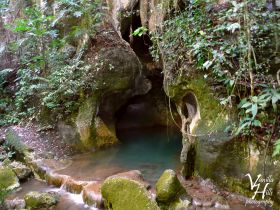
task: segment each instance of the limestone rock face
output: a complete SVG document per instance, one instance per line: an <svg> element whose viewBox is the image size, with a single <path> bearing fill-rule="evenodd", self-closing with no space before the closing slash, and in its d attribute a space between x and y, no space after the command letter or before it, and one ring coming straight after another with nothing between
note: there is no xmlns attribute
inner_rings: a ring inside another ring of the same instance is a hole
<svg viewBox="0 0 280 210"><path fill-rule="evenodd" d="M123 34L127 31L131 23L131 18L133 10L137 4L138 2L138 0L107 0L113 21L115 29Z"/></svg>
<svg viewBox="0 0 280 210"><path fill-rule="evenodd" d="M161 29L166 16L170 10L176 10L185 5L184 1L176 0L169 1L159 0L154 0L148 1L150 0L140 0L140 16L142 25L147 27L148 29L149 27L149 31L154 32L158 29Z"/></svg>
<svg viewBox="0 0 280 210"><path fill-rule="evenodd" d="M85 54L85 63L92 65L93 83L95 87L93 91L87 95L81 97L81 104L77 113L68 122L60 125L62 137L64 133L66 141L76 143L75 138L80 140L82 144L88 148L92 147L97 148L117 143L118 141L115 132L115 113L127 100L135 95L145 93L151 88L149 83L145 82L145 78L141 75L142 66L137 56L127 43L120 37L111 24L105 22L94 38L88 40L90 46Z"/></svg>
<svg viewBox="0 0 280 210"><path fill-rule="evenodd" d="M120 210L127 209L140 210L144 209L155 210L160 210L156 202L144 184L138 181L133 180L122 174L107 178L104 182L101 188L102 195L105 203L105 206L109 209Z"/></svg>
<svg viewBox="0 0 280 210"><path fill-rule="evenodd" d="M29 209L40 209L45 208L45 209L53 206L56 205L59 200L59 195L55 193L43 193L32 191L25 195L24 199L26 203L26 207Z"/></svg>
<svg viewBox="0 0 280 210"><path fill-rule="evenodd" d="M7 167L4 167L0 166L0 189L12 190L18 187L19 187L19 183L18 179L16 175L13 171L13 170Z"/></svg>

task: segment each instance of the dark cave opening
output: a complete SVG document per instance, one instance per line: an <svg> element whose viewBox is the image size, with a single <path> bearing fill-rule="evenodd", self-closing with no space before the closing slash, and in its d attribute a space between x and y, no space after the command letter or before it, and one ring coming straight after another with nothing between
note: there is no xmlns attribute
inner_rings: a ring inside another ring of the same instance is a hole
<svg viewBox="0 0 280 210"><path fill-rule="evenodd" d="M128 42L140 60L141 62L148 63L153 62L153 59L150 53L149 49L152 44L152 42L148 34L144 34L140 36L134 36L132 33L137 29L142 26L141 20L139 12L139 3L135 8L131 15L130 20L131 21L125 20L131 23L129 24L131 25L125 25L125 28L122 29L122 36L124 40Z"/></svg>
<svg viewBox="0 0 280 210"><path fill-rule="evenodd" d="M152 46L152 42L148 34L144 34L140 36L135 36L131 34L142 25L139 10L139 4L134 8L129 21L130 25L124 24L122 30L122 36L124 40L128 42L142 64L143 69L142 70L143 75L151 82L152 86L151 90L146 95L138 95L131 98L122 106L118 110L115 114L115 118L116 134L121 129L162 126L175 128L179 130L177 124L181 125L181 120L174 104L167 97L163 89L163 79L162 68L159 63L154 61L150 53L150 47Z"/></svg>

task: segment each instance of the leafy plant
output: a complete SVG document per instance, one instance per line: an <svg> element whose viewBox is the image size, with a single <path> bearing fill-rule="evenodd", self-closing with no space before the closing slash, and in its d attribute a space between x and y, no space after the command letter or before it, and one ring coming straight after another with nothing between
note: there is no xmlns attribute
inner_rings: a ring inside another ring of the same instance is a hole
<svg viewBox="0 0 280 210"><path fill-rule="evenodd" d="M268 125L273 117L277 116L277 108L279 104L279 88L276 81L267 76L271 69L271 65L275 56L279 55L278 38L280 25L278 20L280 16L279 12L267 9L267 2L264 0L259 1L255 0L251 1L229 1L228 3L220 5L216 1L204 0L197 0L189 3L188 7L184 11L179 11L169 15L170 18L164 22L163 29L151 34L153 44L151 51L153 57L157 60L161 59L169 69L166 70L175 70L179 72L186 72L185 66L193 66L204 75L206 75L205 80L214 80L225 87L228 96L221 99L222 104L226 106L232 104L233 99L240 104L236 107L240 110L239 115L240 121L235 130L235 134L250 135L254 135L253 131ZM265 112L266 117L263 116Z"/></svg>
<svg viewBox="0 0 280 210"><path fill-rule="evenodd" d="M82 55L85 49L84 46L78 46L78 51L74 59L70 60L68 55L63 48L70 44L77 43L77 39L84 39L84 36L93 36L102 16L101 7L101 1L97 0L57 0L55 16L50 14L46 7L41 7L34 5L25 9L23 18L16 19L13 24L6 27L18 35L19 39L17 41L10 44L10 49L20 57L20 67L17 71L16 88L14 97L8 96L0 99L0 116L3 119L0 124L18 123L20 119L32 116L39 111L38 107L42 105L54 111L63 111L70 112L76 109L80 91L90 88L93 82L88 80L93 78L89 77L90 67L81 61ZM0 89L1 93L6 91L4 85L6 81L4 77L7 71L0 72ZM70 25L70 28L64 26L68 21Z"/></svg>
<svg viewBox="0 0 280 210"><path fill-rule="evenodd" d="M146 34L148 31L148 29L146 27L142 26L140 27L139 27L133 32L133 36L137 36L141 37L141 36Z"/></svg>
<svg viewBox="0 0 280 210"><path fill-rule="evenodd" d="M272 156L274 157L279 155L280 153L280 139L278 139L274 144L274 150Z"/></svg>

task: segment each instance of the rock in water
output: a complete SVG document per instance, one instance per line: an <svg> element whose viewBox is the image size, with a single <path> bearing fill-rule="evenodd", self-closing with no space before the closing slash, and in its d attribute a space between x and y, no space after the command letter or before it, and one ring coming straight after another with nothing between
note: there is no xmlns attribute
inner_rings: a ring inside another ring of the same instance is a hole
<svg viewBox="0 0 280 210"><path fill-rule="evenodd" d="M169 169L164 171L164 172L159 179L156 184L156 199L162 209L183 209L187 207L191 203L190 199L185 190L178 179L176 173L172 170Z"/></svg>
<svg viewBox="0 0 280 210"><path fill-rule="evenodd" d="M32 172L30 168L29 168L25 165L19 162L15 161L14 161L10 164L9 165L15 173L20 180L28 178L31 174Z"/></svg>
<svg viewBox="0 0 280 210"><path fill-rule="evenodd" d="M178 179L175 172L174 171L169 169L170 170L165 170L164 172L159 179L156 184L156 199L161 202L169 202L174 200L184 193L185 191Z"/></svg>
<svg viewBox="0 0 280 210"><path fill-rule="evenodd" d="M57 193L51 192L37 192L34 191L30 192L24 196L24 199L26 203L26 208L29 209L35 209L48 208L53 206L57 204L59 200L59 196Z"/></svg>
<svg viewBox="0 0 280 210"><path fill-rule="evenodd" d="M108 209L119 210L160 210L156 202L153 198L151 194L146 188L145 184L135 180L131 179L121 175L115 175L106 179L103 184L101 188L101 192L105 203L105 205Z"/></svg>
<svg viewBox="0 0 280 210"><path fill-rule="evenodd" d="M4 167L0 166L0 189L8 190L12 190L20 186L19 185L18 179L16 175L13 171L13 170L7 167Z"/></svg>
<svg viewBox="0 0 280 210"><path fill-rule="evenodd" d="M5 200L5 207L10 210L21 210L25 208L25 203L24 199L14 198L16 199L9 200Z"/></svg>
<svg viewBox="0 0 280 210"><path fill-rule="evenodd" d="M91 182L83 188L82 195L84 203L88 204L89 205L93 205L97 207L98 208L102 208L103 206L103 201L101 193L101 184L97 182Z"/></svg>

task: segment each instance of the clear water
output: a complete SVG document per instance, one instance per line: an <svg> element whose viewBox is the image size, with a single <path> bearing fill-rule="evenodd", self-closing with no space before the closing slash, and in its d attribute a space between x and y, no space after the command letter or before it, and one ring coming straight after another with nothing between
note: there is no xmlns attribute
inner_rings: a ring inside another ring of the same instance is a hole
<svg viewBox="0 0 280 210"><path fill-rule="evenodd" d="M164 127L155 127L153 128L121 130L118 136L122 143L116 146L102 150L93 152L89 154L79 155L73 158L72 164L66 169L59 171L59 173L70 175L79 180L102 180L111 175L118 173L136 169L141 171L145 179L153 184L155 183L165 169L169 169L180 170L180 152L182 147L181 142L181 135L179 131L170 130Z"/></svg>
<svg viewBox="0 0 280 210"><path fill-rule="evenodd" d="M44 182L35 179L31 179L26 182L22 183L21 182L21 186L20 190L12 194L7 198L10 199L19 198L23 199L26 194L31 191L48 192L54 191L59 193L61 197L58 203L55 207L51 208L54 210L97 210L97 208L91 207L88 206L83 203L82 196L81 194L72 194L67 192L62 189L49 186Z"/></svg>

